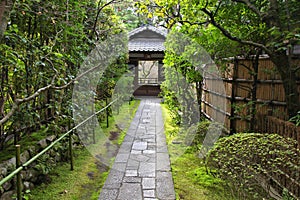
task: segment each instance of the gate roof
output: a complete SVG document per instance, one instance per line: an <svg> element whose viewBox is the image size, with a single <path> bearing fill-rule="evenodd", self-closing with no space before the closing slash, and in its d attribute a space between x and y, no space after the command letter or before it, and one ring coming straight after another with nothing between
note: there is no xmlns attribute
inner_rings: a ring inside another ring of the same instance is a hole
<svg viewBox="0 0 300 200"><path fill-rule="evenodd" d="M160 27L156 27L149 25L145 25L147 26L140 27L130 32L129 33L129 42L128 49L129 47L129 52L163 52L165 49L164 43L166 39L167 33L167 29Z"/></svg>

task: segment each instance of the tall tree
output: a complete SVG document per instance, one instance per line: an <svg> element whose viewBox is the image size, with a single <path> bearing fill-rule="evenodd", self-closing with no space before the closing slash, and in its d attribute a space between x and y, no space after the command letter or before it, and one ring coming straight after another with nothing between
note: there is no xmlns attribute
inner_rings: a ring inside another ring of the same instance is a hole
<svg viewBox="0 0 300 200"><path fill-rule="evenodd" d="M289 116L295 116L300 108L299 93L297 86L296 73L299 73L300 67L295 64L293 50L295 45L300 44L300 2L297 0L243 0L197 0L189 1L185 0L181 1L173 0L154 0L152 1L147 1L146 6L150 7L150 10L155 10L156 15L165 25L169 27L186 24L191 26L195 26L201 29L207 29L209 23L217 28L224 36L232 41L244 46L247 46L259 49L268 54L279 72L284 86L286 103ZM145 3L140 3L140 7L145 6Z"/></svg>
<svg viewBox="0 0 300 200"><path fill-rule="evenodd" d="M7 26L7 23L9 18L10 12L13 6L15 1L13 0L1 0L0 3L0 42L1 40L2 39Z"/></svg>
<svg viewBox="0 0 300 200"><path fill-rule="evenodd" d="M0 148L6 137L11 134L26 133L26 129L22 128L34 127L38 129L41 122L48 125L51 123L58 127L59 122L63 123L72 118L71 111L72 86L74 82L85 74L76 75L79 68L88 53L95 47L95 43L99 40L104 40L109 34L117 34L123 30L120 24L111 5L118 0L102 1L88 0L84 1L66 0L62 1L54 0L50 1L32 0L25 1L21 0L10 1L5 0L1 1L5 7L0 7L0 21L4 28L0 30L4 34L0 43L0 72L1 76L0 83ZM113 71L116 67L119 71L119 65L114 65L110 69ZM122 64L125 60L119 60Z"/></svg>

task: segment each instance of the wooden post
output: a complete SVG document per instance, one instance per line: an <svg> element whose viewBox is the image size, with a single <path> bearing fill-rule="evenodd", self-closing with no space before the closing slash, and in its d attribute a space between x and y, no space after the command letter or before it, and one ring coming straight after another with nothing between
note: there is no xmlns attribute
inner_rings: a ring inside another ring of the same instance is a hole
<svg viewBox="0 0 300 200"><path fill-rule="evenodd" d="M119 100L116 104L117 108L117 115L119 115L120 111L120 105Z"/></svg>
<svg viewBox="0 0 300 200"><path fill-rule="evenodd" d="M134 80L134 89L135 91L138 87L139 81L139 62L137 61L132 63L134 64L135 67L134 68L135 75Z"/></svg>
<svg viewBox="0 0 300 200"><path fill-rule="evenodd" d="M16 178L17 184L16 184L17 186L17 200L22 200L22 184L21 175L21 171L17 173L17 180ZM15 148L16 146L16 168L19 168L21 166L20 153L20 145L16 145Z"/></svg>
<svg viewBox="0 0 300 200"><path fill-rule="evenodd" d="M120 98L119 100L119 94L117 94L117 102L115 104L117 108L117 115L119 115L120 109L120 100L119 102Z"/></svg>
<svg viewBox="0 0 300 200"><path fill-rule="evenodd" d="M234 114L235 114L233 105L236 101L235 102L236 89L238 86L236 84L236 80L238 72L238 61L235 57L234 62L233 72L232 83L231 96L230 103L231 107L230 116L230 134L232 134L236 132L236 120Z"/></svg>
<svg viewBox="0 0 300 200"><path fill-rule="evenodd" d="M107 129L109 126L109 112L108 108L110 107L107 107L106 110L106 121ZM106 106L108 106L108 98L106 98Z"/></svg>
<svg viewBox="0 0 300 200"><path fill-rule="evenodd" d="M93 136L93 144L96 144L96 138L95 134L95 130L94 126L92 130Z"/></svg>
<svg viewBox="0 0 300 200"><path fill-rule="evenodd" d="M73 149L73 144L72 140L73 130L69 135L69 147L70 161L70 168L72 172L74 169L74 164Z"/></svg>
<svg viewBox="0 0 300 200"><path fill-rule="evenodd" d="M73 149L73 144L72 140L73 130L69 135L69 147L70 163L70 167L71 171L74 170L74 164ZM71 127L71 121L69 118L68 125L69 130L73 129Z"/></svg>
<svg viewBox="0 0 300 200"><path fill-rule="evenodd" d="M256 115L257 107L256 109L257 99L257 90L258 78L259 60L260 59L259 57L261 53L260 49L256 54L253 61L252 60L252 64L254 72L252 73L253 79L251 93L252 99L251 97L252 104L250 110L250 131L254 131L256 127L256 122L257 120Z"/></svg>

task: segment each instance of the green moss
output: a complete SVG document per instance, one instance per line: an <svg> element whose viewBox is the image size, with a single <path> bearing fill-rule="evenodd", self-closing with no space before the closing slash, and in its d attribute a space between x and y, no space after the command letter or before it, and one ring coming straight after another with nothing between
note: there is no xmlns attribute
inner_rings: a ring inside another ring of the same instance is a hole
<svg viewBox="0 0 300 200"><path fill-rule="evenodd" d="M99 164L97 160L93 157L90 154L86 149L79 149L74 153L77 154L75 161L74 171L70 171L70 166L67 162L55 168L55 170L51 171L49 175L52 180L50 185L43 184L32 191L28 195L29 199L35 200L54 200L58 199L62 200L73 199L82 199L82 197L93 196L93 194L98 192L100 188L104 183L108 172L100 173L98 168Z"/></svg>
<svg viewBox="0 0 300 200"><path fill-rule="evenodd" d="M28 194L25 195L30 199L35 200L70 200L85 199L98 200L101 189L109 173L108 167L101 163L94 157L90 154L90 150L84 148L75 150L76 156L74 160L75 166L74 171L70 171L70 165L67 163L62 164L51 171L49 175L52 180L50 184L44 184L34 189ZM126 133L126 129L129 127L131 119L133 118L140 101L134 101L130 105L124 104L120 110L120 114L110 118L110 127L106 128L106 121L101 124L102 128L95 130L98 143L94 145L96 149L100 144L104 136L108 136L112 132L119 131L120 135L113 142L121 144ZM126 122L124 129L121 133L119 128L116 124ZM101 131L105 134L96 134Z"/></svg>
<svg viewBox="0 0 300 200"><path fill-rule="evenodd" d="M174 183L175 190L176 194L176 199L193 200L235 200L228 191L227 187L225 182L219 179L214 177L210 174L205 171L207 171L205 167L204 160L199 158L197 155L197 148L193 146L187 147L182 144L173 144L172 141L183 141L182 134L177 133L184 130L181 130L172 123L172 119L166 106L162 105L163 116L165 123L165 132L167 140L170 155L172 172Z"/></svg>
<svg viewBox="0 0 300 200"><path fill-rule="evenodd" d="M21 147L21 152L22 152L29 149L29 148L33 146L37 146L37 142L43 139L49 135L48 130L47 128L43 127L38 131L30 134L23 137L22 140L18 143ZM15 147L13 144L13 140L11 140L11 142L6 145L5 149L1 150L0 153L0 162L7 160L15 156Z"/></svg>

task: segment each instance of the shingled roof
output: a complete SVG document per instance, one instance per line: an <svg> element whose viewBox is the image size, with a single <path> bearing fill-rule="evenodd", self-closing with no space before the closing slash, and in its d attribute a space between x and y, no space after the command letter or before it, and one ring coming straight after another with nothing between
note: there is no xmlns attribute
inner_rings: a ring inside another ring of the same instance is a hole
<svg viewBox="0 0 300 200"><path fill-rule="evenodd" d="M166 29L160 27L156 27L149 25L141 27L135 29L129 33L129 42L128 49L129 47L129 52L136 52L140 51L145 52L151 52L164 51L165 49L164 44L167 34L168 33Z"/></svg>

